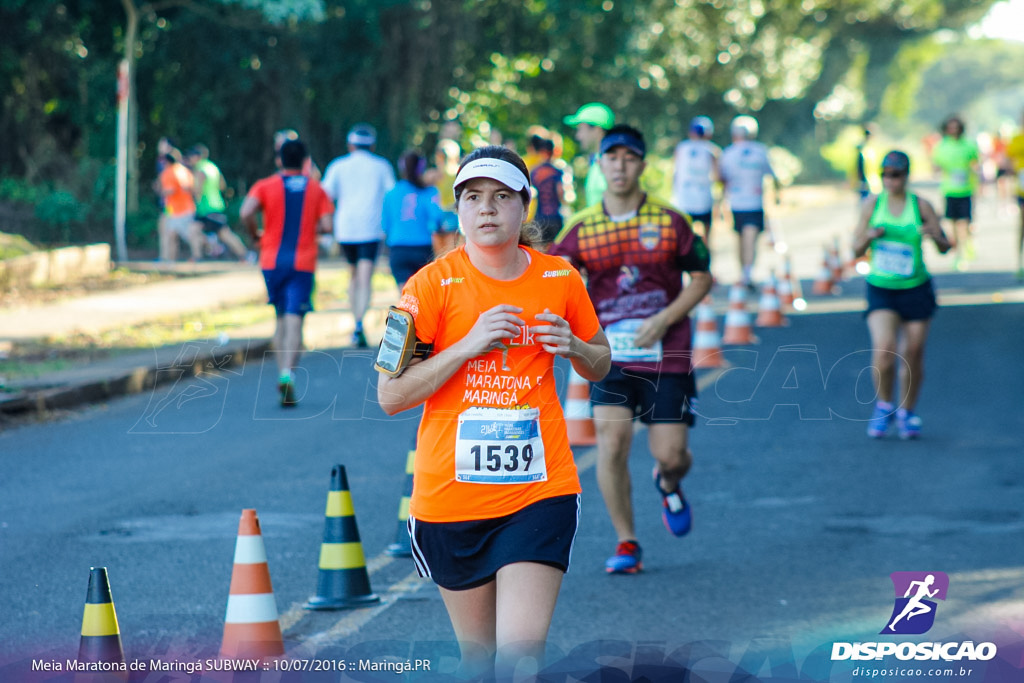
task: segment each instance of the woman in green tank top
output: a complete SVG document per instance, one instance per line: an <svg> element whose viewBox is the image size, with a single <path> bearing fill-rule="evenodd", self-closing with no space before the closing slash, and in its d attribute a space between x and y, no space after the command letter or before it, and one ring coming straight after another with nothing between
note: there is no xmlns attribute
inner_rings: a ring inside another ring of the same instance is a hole
<svg viewBox="0 0 1024 683"><path fill-rule="evenodd" d="M923 259L922 242L925 236L932 238L941 254L946 253L951 246L930 203L907 191L910 166L907 154L893 150L882 161L883 193L866 198L862 206L853 244L854 255L859 257L870 251L870 272L865 279L868 299L867 322L872 343L872 360L877 401L867 429L868 435L874 438L884 437L895 414L899 437L906 439L920 436L921 421L914 411L922 383L924 351L931 318L937 305L931 280ZM898 373L900 396L894 396L894 383Z"/></svg>

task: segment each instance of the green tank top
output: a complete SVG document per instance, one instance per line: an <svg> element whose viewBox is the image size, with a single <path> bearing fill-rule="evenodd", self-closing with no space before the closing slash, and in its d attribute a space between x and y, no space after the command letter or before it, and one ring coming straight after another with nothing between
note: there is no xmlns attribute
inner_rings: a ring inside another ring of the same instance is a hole
<svg viewBox="0 0 1024 683"><path fill-rule="evenodd" d="M225 203L220 189L221 175L217 166L209 160L201 160L196 165L196 171L204 173L204 182L201 189L201 193L197 208L197 214L202 216L214 213L222 213L225 209Z"/></svg>
<svg viewBox="0 0 1024 683"><path fill-rule="evenodd" d="M885 227L885 235L871 241L870 271L866 278L868 284L889 289L908 289L925 283L930 277L923 260L921 228L923 224L916 195L908 193L903 211L898 217L889 212L889 195L883 192L879 196L869 223L871 228Z"/></svg>

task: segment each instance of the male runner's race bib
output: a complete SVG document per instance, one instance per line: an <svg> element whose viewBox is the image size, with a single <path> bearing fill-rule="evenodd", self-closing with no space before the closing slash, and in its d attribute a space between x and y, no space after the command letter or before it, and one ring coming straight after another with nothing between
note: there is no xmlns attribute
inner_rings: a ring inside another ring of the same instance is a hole
<svg viewBox="0 0 1024 683"><path fill-rule="evenodd" d="M544 445L540 432L539 418L540 410L536 408L518 410L477 407L468 409L459 416L455 454L455 475L457 481L488 484L521 484L547 480Z"/></svg>
<svg viewBox="0 0 1024 683"><path fill-rule="evenodd" d="M609 324L606 328L606 333L611 349L612 361L617 362L637 361L642 362L658 362L662 360L662 345L660 339L651 347L643 348L637 347L634 342L636 331L644 321L640 319L625 319Z"/></svg>
<svg viewBox="0 0 1024 683"><path fill-rule="evenodd" d="M953 185L960 186L965 186L968 182L968 172L965 170L957 170L951 172L951 180Z"/></svg>
<svg viewBox="0 0 1024 683"><path fill-rule="evenodd" d="M872 253L871 265L880 274L901 276L908 277L913 274L914 266L914 251L910 246L903 243L895 242L877 241L871 245Z"/></svg>

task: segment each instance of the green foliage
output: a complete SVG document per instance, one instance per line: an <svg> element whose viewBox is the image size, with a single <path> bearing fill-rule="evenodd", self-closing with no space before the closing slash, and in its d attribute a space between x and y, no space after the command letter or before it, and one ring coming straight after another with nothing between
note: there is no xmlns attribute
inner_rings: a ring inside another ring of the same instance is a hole
<svg viewBox="0 0 1024 683"><path fill-rule="evenodd" d="M1020 72L1020 66L1024 61L1024 44L999 41L977 40L944 45L941 55L921 76L914 114L919 118L936 126L951 113L964 111L970 103L978 99L982 94L1011 89L1022 90ZM1013 110L1006 113L1015 120L1019 117L1019 111ZM989 127L994 128L998 123L994 122Z"/></svg>
<svg viewBox="0 0 1024 683"><path fill-rule="evenodd" d="M0 200L5 200L18 203L33 204L40 200L46 194L46 190L39 186L31 184L20 178L6 177L0 180Z"/></svg>
<svg viewBox="0 0 1024 683"><path fill-rule="evenodd" d="M667 156L694 114L710 115L717 124L716 142L727 143L728 121L739 112L758 116L762 141L797 152L806 176L820 164L817 147L845 122L876 116L886 82L899 76L902 86L886 95L887 112L910 116L914 83L905 74L926 65L932 56L922 38L942 29L960 30L984 14L995 0L845 0L710 0L522 0L220 0L208 3L80 0L0 1L0 23L20 27L0 40L0 177L22 179L26 184L3 192L35 192L45 224L75 226L71 238L110 234L116 123L115 75L127 35L125 5L139 9L139 24L133 54L140 187L147 188L154 177L156 139L167 134L184 147L203 142L239 198L256 179L273 172L272 132L285 126L300 130L320 168L345 150L345 132L355 122L368 121L379 129L378 151L392 160L411 143L430 150L444 122L458 117L464 125L464 146L487 139L495 128L522 149L526 128L540 123L565 136L567 157L576 151L561 118L587 101L606 101L621 121L642 125L653 155ZM923 78L915 116L943 116L948 102L968 102L979 73L965 68L934 80L930 72ZM155 216L129 231L142 244L155 232ZM1022 57L1007 53L1002 65L1015 70ZM824 101L831 118L814 117ZM152 207L148 197L142 197L140 216ZM896 56L901 44L912 48Z"/></svg>
<svg viewBox="0 0 1024 683"><path fill-rule="evenodd" d="M35 213L37 218L44 223L53 226L66 226L79 223L85 218L86 210L82 203L73 195L66 191L58 190L44 197L36 204Z"/></svg>
<svg viewBox="0 0 1024 683"><path fill-rule="evenodd" d="M910 42L903 46L889 68L890 83L884 94L881 106L882 113L898 121L907 121L918 113L918 98L923 80L923 75L930 65L940 58L945 48L931 36L922 40Z"/></svg>
<svg viewBox="0 0 1024 683"><path fill-rule="evenodd" d="M864 126L844 126L840 133L833 141L822 146L820 150L821 157L826 161L837 175L853 180L857 163L858 147L864 140Z"/></svg>
<svg viewBox="0 0 1024 683"><path fill-rule="evenodd" d="M126 216L126 244L129 249L150 252L157 252L159 243L158 232L158 222L160 214L160 208L156 203L142 202L138 211L130 213Z"/></svg>
<svg viewBox="0 0 1024 683"><path fill-rule="evenodd" d="M0 260L13 258L31 253L37 250L34 245L21 235L0 232Z"/></svg>

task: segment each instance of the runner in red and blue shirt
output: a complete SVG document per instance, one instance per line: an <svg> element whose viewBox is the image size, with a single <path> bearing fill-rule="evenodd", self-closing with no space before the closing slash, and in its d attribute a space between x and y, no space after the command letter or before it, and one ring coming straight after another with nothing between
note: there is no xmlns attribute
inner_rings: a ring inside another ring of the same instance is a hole
<svg viewBox="0 0 1024 683"><path fill-rule="evenodd" d="M312 295L318 251L317 234L332 231L333 204L316 180L303 173L302 168L307 155L304 144L298 140L289 140L283 143L278 153L278 162L282 172L256 182L247 195L240 212L240 218L260 246L260 262L267 288L269 303L275 306L277 318L274 343L280 373L279 386L282 405L295 406L293 367L297 364L302 344L303 316L312 310ZM262 213L262 231L259 224L258 213Z"/></svg>

